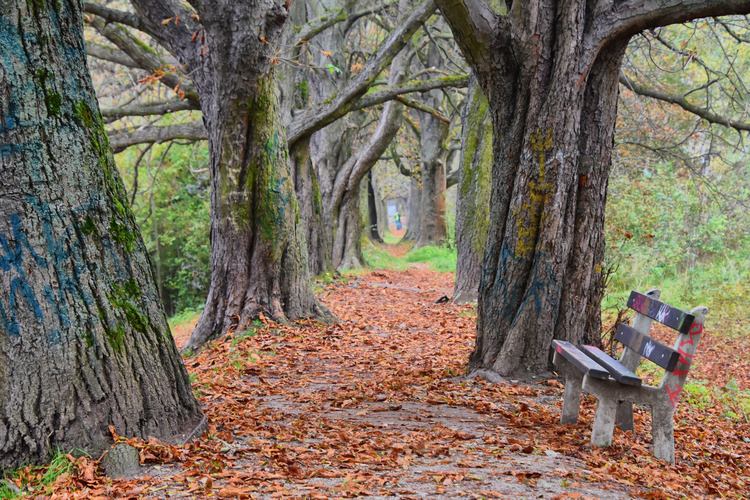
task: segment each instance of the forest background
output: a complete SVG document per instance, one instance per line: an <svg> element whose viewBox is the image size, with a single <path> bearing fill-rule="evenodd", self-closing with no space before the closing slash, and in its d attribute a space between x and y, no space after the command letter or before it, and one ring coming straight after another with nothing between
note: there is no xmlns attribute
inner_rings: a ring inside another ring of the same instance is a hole
<svg viewBox="0 0 750 500"><path fill-rule="evenodd" d="M330 320L328 309L312 295L307 263L332 311L347 322L339 293L366 267L404 268L420 260L456 279L455 299L476 291L477 275L458 279L467 269L478 270L487 236L496 226L487 209L503 187L497 160L490 174L492 131L486 110L497 111L497 100L484 100L445 23L430 0L418 4L309 2L270 6L261 24L272 41L244 30L241 44L221 44L230 31L221 21L237 21L229 11L164 17L155 3L132 0L136 10L150 10L148 17L135 16L126 2L86 3L89 62L102 104L102 114L126 187L126 196L147 244L159 294L173 323L195 321L207 294L207 335L258 328L269 317L281 324L307 314ZM664 298L685 309L700 302L712 308L711 324L728 346L748 333L741 316L748 306L748 166L744 138L748 125L747 56L748 18L731 16L648 30L632 38L619 79L619 118L613 153L613 174L608 183L609 141L585 140L578 170L559 174L585 202L574 210L577 237L563 267L581 263L574 251L595 248L595 267L583 261L587 274L568 273L564 287L547 264L556 241L535 240L540 224L558 225L540 209L552 190L544 159L552 150L555 114L549 116L547 135L531 124L529 139L530 193L508 212L517 230L511 261L523 262L537 244L529 289L517 312L534 299L537 309L562 287L576 303L588 295L588 283L579 292L575 283L591 279L596 313L592 323L591 308L578 308L575 326L599 323L599 293L604 295L605 326L622 319L620 305L630 289L664 288ZM701 380L687 392L734 402L723 414L730 419L748 421L748 386L729 361L717 387L706 388ZM599 230L586 232L586 220L600 220L598 196L608 186L606 253L598 260ZM257 302L258 264L267 266L269 282L280 279L294 291L279 301L278 289ZM534 365L516 364L500 375L547 375L548 345L542 345ZM47 89L49 73L40 69L41 102L51 116L60 111L62 96ZM259 76L241 56L273 53L262 65L275 69ZM236 296L212 294L218 283L234 280L242 300L227 306ZM134 242L114 221L105 219L128 250ZM465 39L461 43L486 91L488 86ZM248 171L247 155L260 158L267 169ZM403 214L405 232L394 228L393 207ZM591 122L610 120L586 105ZM248 239L263 240L260 246L241 253ZM235 280L240 260L250 281ZM236 185L221 183L224 173L236 174ZM438 372L457 375L462 361ZM499 308L484 303L492 324ZM484 305L480 297L478 319L481 334ZM340 323L321 333L326 342ZM163 47L188 61L183 67ZM585 205L593 184L595 204ZM257 129L271 133L254 142ZM206 57L206 38L216 44ZM607 89L617 88L612 70ZM619 69L618 44L611 45ZM368 273L375 280L395 275ZM245 70L256 80L246 86ZM743 348L723 355L741 357ZM588 205L598 214L578 212ZM81 231L92 233L90 219ZM38 14L39 4L26 6ZM467 337L473 328L459 328Z"/></svg>
<svg viewBox="0 0 750 500"><path fill-rule="evenodd" d="M750 65L746 17L700 21L653 30L632 39L623 67L612 173L606 209L607 253L602 265L607 281L604 312L614 310L630 290L660 286L666 297L687 307L702 302L715 311L710 321L724 323L729 331L741 332L740 312L750 310L750 233L750 169L742 119L748 115L748 91L746 79ZM184 319L196 315L204 304L209 278L209 183L207 143L184 125L200 122L199 112L187 110L158 114L184 97L185 84L165 54L158 55L163 66L144 69L106 39L100 20L92 13L88 29L90 66L113 144L132 207L154 264L159 289L168 315ZM456 271L455 216L461 130L466 91L464 87L398 96L406 105L403 123L361 187L361 238L365 266L404 267L382 251L381 242L400 243L410 249L418 238L418 206L413 199L421 187L420 117L430 113L449 125L441 144L440 162L446 178L445 239L439 237L408 253L408 261L432 258L438 271ZM314 105L305 74L323 75L343 88L375 54L398 18L393 4L322 4L315 23L346 24L344 41L305 40L300 53L299 43L275 47L282 76L297 82L297 107ZM410 53L410 80L433 76L463 76L468 71L445 23L437 13L420 28L405 51ZM377 125L383 104L346 114L343 127L354 151L363 147ZM386 202L396 203L405 219L406 236L402 241L387 211ZM127 32L146 51L158 51L158 46L134 29ZM387 87L387 67L368 92ZM430 48L440 51L439 68L428 64ZM135 103L151 103L151 112L135 113ZM108 7L127 10L126 2L105 2ZM368 191L376 202L368 205Z"/></svg>

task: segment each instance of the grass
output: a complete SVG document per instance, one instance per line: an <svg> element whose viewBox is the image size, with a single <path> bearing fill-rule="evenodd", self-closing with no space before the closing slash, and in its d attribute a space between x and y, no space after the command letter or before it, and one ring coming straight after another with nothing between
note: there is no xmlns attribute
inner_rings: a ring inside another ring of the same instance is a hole
<svg viewBox="0 0 750 500"><path fill-rule="evenodd" d="M427 246L409 252L406 257L406 263L419 262L428 263L431 269L438 272L455 272L457 263L457 254L455 249L432 247L434 246Z"/></svg>
<svg viewBox="0 0 750 500"><path fill-rule="evenodd" d="M368 242L367 244L363 244L363 254L367 262L368 266L374 269L389 269L393 270L404 271L409 268L409 264L402 258L396 257L387 252L384 248Z"/></svg>
<svg viewBox="0 0 750 500"><path fill-rule="evenodd" d="M77 467L71 454L57 451L48 465L25 467L6 475L4 480L0 481L0 499L14 499L34 495L39 497L51 495L56 492L56 484L59 478L75 473Z"/></svg>
<svg viewBox="0 0 750 500"><path fill-rule="evenodd" d="M189 323L201 314L203 308L202 306L198 308L188 308L168 319L168 322L170 329Z"/></svg>

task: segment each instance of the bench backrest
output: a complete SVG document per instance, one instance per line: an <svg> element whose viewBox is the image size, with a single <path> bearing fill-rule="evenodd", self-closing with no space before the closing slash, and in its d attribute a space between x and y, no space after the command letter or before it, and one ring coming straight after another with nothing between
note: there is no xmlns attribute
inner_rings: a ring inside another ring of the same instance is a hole
<svg viewBox="0 0 750 500"><path fill-rule="evenodd" d="M645 294L632 291L627 306L637 312L633 327L621 323L614 337L628 347L622 358L629 361L631 370L635 370L640 360L638 355L650 360L667 371L660 386L666 388L673 406L676 406L678 396L681 391L703 331L703 327L709 308L700 305L687 313L659 301L660 290L651 290ZM648 335L652 319L680 332L673 349L653 339Z"/></svg>

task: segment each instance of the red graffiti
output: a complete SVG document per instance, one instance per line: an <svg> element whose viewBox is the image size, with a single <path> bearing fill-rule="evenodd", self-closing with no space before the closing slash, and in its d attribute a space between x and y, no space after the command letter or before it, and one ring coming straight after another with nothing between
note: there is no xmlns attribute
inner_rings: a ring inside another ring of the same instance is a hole
<svg viewBox="0 0 750 500"><path fill-rule="evenodd" d="M690 366L691 362L691 358L694 356L690 354L685 353L681 348L677 350L680 355L678 362L688 366Z"/></svg>
<svg viewBox="0 0 750 500"><path fill-rule="evenodd" d="M679 369L675 369L673 372L675 376L680 377L686 377L688 373L689 370L688 369L682 370Z"/></svg>
<svg viewBox="0 0 750 500"><path fill-rule="evenodd" d="M647 298L647 297L643 295L639 295L635 298L634 305L634 309L639 312L643 313L648 310L645 306Z"/></svg>
<svg viewBox="0 0 750 500"><path fill-rule="evenodd" d="M703 324L699 323L697 323L692 325L690 330L689 332L690 340L689 342L694 345L693 341L693 337L696 336L700 336L703 332Z"/></svg>
<svg viewBox="0 0 750 500"><path fill-rule="evenodd" d="M682 387L680 386L675 386L675 390L670 390L669 386L666 387L670 400L671 405L672 404L673 408L676 408L679 397L680 392L682 391Z"/></svg>
<svg viewBox="0 0 750 500"><path fill-rule="evenodd" d="M558 345L556 346L557 352L561 354L562 353L562 349L560 345Z"/></svg>

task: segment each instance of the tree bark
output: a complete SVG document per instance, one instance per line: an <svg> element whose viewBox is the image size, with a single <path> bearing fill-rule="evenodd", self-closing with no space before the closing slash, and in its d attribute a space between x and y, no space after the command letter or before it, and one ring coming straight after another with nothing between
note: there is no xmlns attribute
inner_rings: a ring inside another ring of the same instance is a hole
<svg viewBox="0 0 750 500"><path fill-rule="evenodd" d="M420 234L413 248L420 248L426 246L443 246L447 238L445 215L446 172L445 165L445 142L448 136L449 124L439 117L429 113L421 112L419 116L420 128L421 185L420 208ZM442 60L438 47L432 43L428 52L425 67L442 67ZM423 95L424 105L437 109L442 99L442 91L434 90Z"/></svg>
<svg viewBox="0 0 750 500"><path fill-rule="evenodd" d="M749 12L750 0L730 0L641 2L608 0L599 2L544 0L512 3L506 15L496 15L482 0L437 0L444 15L487 96L494 127L494 158L489 232L479 293L477 341L468 368L491 370L510 377L542 376L550 372L550 343L554 337L576 343L586 340L596 342L600 335L601 259L603 252L604 207L611 158L621 58L630 37L641 30L702 16Z"/></svg>
<svg viewBox="0 0 750 500"><path fill-rule="evenodd" d="M330 317L330 313L316 299L309 278L306 244L290 170L285 130L281 122L281 111L277 96L272 48L279 39L287 14L285 7L270 0L207 2L193 1L201 26L179 5L166 0L157 1L133 0L140 16L165 47L183 63L198 92L209 142L211 182L211 277L206 304L196 328L183 349L193 349L235 327L241 327L261 314L281 323L300 317ZM197 29L205 32L205 46L190 41ZM180 23L162 23L163 19L180 16Z"/></svg>
<svg viewBox="0 0 750 500"><path fill-rule="evenodd" d="M379 230L378 206L380 200L377 198L373 179L372 170L369 171L367 178L367 199L368 203L367 212L368 221L367 228L367 234L369 239L374 242L384 243Z"/></svg>
<svg viewBox="0 0 750 500"><path fill-rule="evenodd" d="M458 303L475 302L477 298L488 227L492 160L492 124L488 110L488 101L478 84L475 77L471 79L463 115L462 144L457 192L456 225L457 264L453 300Z"/></svg>
<svg viewBox="0 0 750 500"><path fill-rule="evenodd" d="M48 460L53 451L80 449L97 456L111 444L110 425L121 435L182 442L202 423L202 413L191 391L188 376L170 334L154 282L150 262L127 201L122 181L117 173L86 65L80 2L27 2L19 0L1 3L0 12L0 176L0 284L5 291L0 298L0 464L6 469Z"/></svg>

